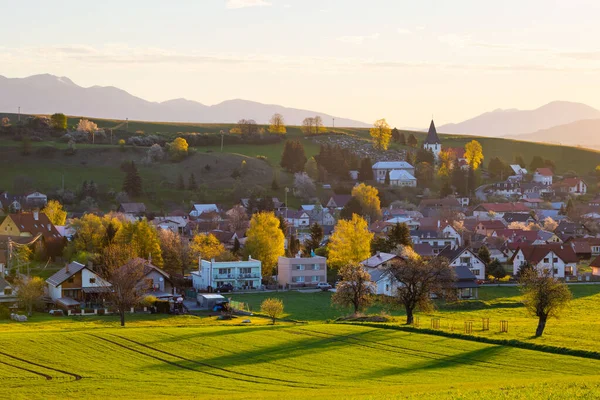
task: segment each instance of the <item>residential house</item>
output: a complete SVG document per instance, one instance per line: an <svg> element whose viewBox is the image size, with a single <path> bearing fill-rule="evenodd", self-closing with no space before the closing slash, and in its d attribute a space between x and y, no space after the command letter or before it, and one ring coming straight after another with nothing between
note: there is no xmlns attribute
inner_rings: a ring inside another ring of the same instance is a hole
<svg viewBox="0 0 600 400"><path fill-rule="evenodd" d="M441 250L449 246L452 248L456 248L458 246L456 238L449 235L447 236L443 232L434 230L414 230L410 233L414 244L419 244L428 243L432 247L434 254L438 254Z"/></svg>
<svg viewBox="0 0 600 400"><path fill-rule="evenodd" d="M194 288L199 291L207 290L210 288L218 291L220 287L226 284L230 284L237 290L260 288L262 277L262 266L261 261L253 259L250 257L245 261L231 261L221 262L201 260L197 271L192 271L192 283Z"/></svg>
<svg viewBox="0 0 600 400"><path fill-rule="evenodd" d="M61 269L46 280L48 288L48 293L52 300L60 307L66 308L83 303L87 306L102 305L105 294L110 291L111 284L102 278L87 266L76 262L72 262Z"/></svg>
<svg viewBox="0 0 600 400"><path fill-rule="evenodd" d="M517 222L527 224L536 222L534 218L528 213L516 213L508 212L503 214L502 220L504 220L505 221L507 225L513 222Z"/></svg>
<svg viewBox="0 0 600 400"><path fill-rule="evenodd" d="M567 178L561 181L554 184L553 187L556 193L565 193L571 195L578 196L587 194L587 184L582 179L573 177L575 178Z"/></svg>
<svg viewBox="0 0 600 400"><path fill-rule="evenodd" d="M591 269L592 267L592 275L595 276L600 276L600 256L597 256L590 264Z"/></svg>
<svg viewBox="0 0 600 400"><path fill-rule="evenodd" d="M225 247L230 249L233 248L236 239L240 240L240 239L235 231L230 231L217 229L215 230L211 230L209 233L216 237Z"/></svg>
<svg viewBox="0 0 600 400"><path fill-rule="evenodd" d="M186 228L188 224L188 219L184 217L180 216L169 216L165 217L156 217L153 221L152 219L152 224L158 228L158 229L169 230L175 233L184 234L186 233Z"/></svg>
<svg viewBox="0 0 600 400"><path fill-rule="evenodd" d="M195 218L200 218L210 214L217 214L219 213L219 209L216 204L195 204L194 203L192 211L188 214L192 217Z"/></svg>
<svg viewBox="0 0 600 400"><path fill-rule="evenodd" d="M19 213L22 209L22 202L24 202L21 196L17 196L11 195L5 191L0 193L0 209L4 210L5 208L10 213Z"/></svg>
<svg viewBox="0 0 600 400"><path fill-rule="evenodd" d="M300 210L288 210L283 213L288 226L296 228L304 228L310 226L310 218L307 212Z"/></svg>
<svg viewBox="0 0 600 400"><path fill-rule="evenodd" d="M482 220L476 225L475 232L478 234L488 236L492 235L494 231L505 229L506 225L500 220Z"/></svg>
<svg viewBox="0 0 600 400"><path fill-rule="evenodd" d="M438 253L438 257L443 257L447 259L451 267L458 267L460 266L467 267L476 278L480 280L486 280L486 265L471 249L464 247L460 247L452 248L448 246Z"/></svg>
<svg viewBox="0 0 600 400"><path fill-rule="evenodd" d="M456 239L456 242L458 246L462 246L463 240L462 234L452 225L450 224L445 224L445 225L442 230L442 234L446 237L452 237Z"/></svg>
<svg viewBox="0 0 600 400"><path fill-rule="evenodd" d="M553 175L554 175L551 169L549 168L537 168L533 175L533 182L541 183L542 184L548 186L552 185L553 181Z"/></svg>
<svg viewBox="0 0 600 400"><path fill-rule="evenodd" d="M304 210L308 215L310 220L310 224L317 223L322 226L332 226L336 224L336 220L330 211L326 208L314 208L310 210Z"/></svg>
<svg viewBox="0 0 600 400"><path fill-rule="evenodd" d="M54 225L50 221L46 215L37 211L29 213L8 214L0 225L0 236L12 238L29 238L33 239L40 236L42 245L48 256L52 257L61 256L65 244L63 238Z"/></svg>
<svg viewBox="0 0 600 400"><path fill-rule="evenodd" d="M273 197L271 198L272 202L274 211L279 212L281 212L285 210L286 206L286 204L278 199L277 197ZM250 200L250 198L241 198L240 201L241 205L245 208L247 212L251 213L255 210L249 210ZM261 202L263 198L256 198L255 200L257 204Z"/></svg>
<svg viewBox="0 0 600 400"><path fill-rule="evenodd" d="M435 159L437 160L441 151L441 142L438 136L435 125L432 118L430 125L427 136L423 144L423 149L430 151L434 154Z"/></svg>
<svg viewBox="0 0 600 400"><path fill-rule="evenodd" d="M527 176L527 170L519 165L517 164L511 164L510 167L516 176L519 176L521 180L526 174Z"/></svg>
<svg viewBox="0 0 600 400"><path fill-rule="evenodd" d="M326 204L326 207L330 209L336 209L340 210L344 208L347 203L351 200L352 196L349 194L334 194L334 195L330 197L330 198Z"/></svg>
<svg viewBox="0 0 600 400"><path fill-rule="evenodd" d="M433 258L435 255L433 249L429 243L422 243L414 244L413 242L413 251L419 255L421 257L425 259Z"/></svg>
<svg viewBox="0 0 600 400"><path fill-rule="evenodd" d="M121 203L118 208L116 212L122 213L134 219L138 219L146 216L146 207L144 203Z"/></svg>
<svg viewBox="0 0 600 400"><path fill-rule="evenodd" d="M283 287L289 287L313 285L327 281L327 274L326 257L314 256L312 257L297 257L293 258L283 257L278 257L278 269L277 280L279 285Z"/></svg>
<svg viewBox="0 0 600 400"><path fill-rule="evenodd" d="M440 211L445 210L459 212L463 210L463 207L456 197L449 196L441 199L425 199L420 201L419 207L419 211L426 217L432 217L435 215L439 215Z"/></svg>
<svg viewBox="0 0 600 400"><path fill-rule="evenodd" d="M155 266L150 262L140 258L139 261L143 262L144 268L144 275L141 281L147 289L148 294L160 299L170 298L173 297L174 291L174 287L170 275L161 269Z"/></svg>
<svg viewBox="0 0 600 400"><path fill-rule="evenodd" d="M578 258L572 247L568 245L559 244L533 245L524 245L520 246L511 259L513 266L513 274L516 275L521 267L526 264L533 266L540 274L545 273L549 273L553 276L559 278L563 278L577 275L577 266Z"/></svg>
<svg viewBox="0 0 600 400"><path fill-rule="evenodd" d="M419 229L420 225L420 222L412 219L413 218L397 217L392 217L394 218L387 219L385 222L392 224L406 224L409 228L409 230L412 230Z"/></svg>
<svg viewBox="0 0 600 400"><path fill-rule="evenodd" d="M451 147L446 149L444 149L448 152L448 154L449 152L455 161L455 165L453 162L453 167L458 167L462 169L463 170L468 170L469 166L465 156L465 148L463 147Z"/></svg>
<svg viewBox="0 0 600 400"><path fill-rule="evenodd" d="M366 271L370 274L373 285L375 294L382 295L386 295L390 296L394 294L398 284L390 275L387 271L387 268L395 261L403 261L403 258L395 254L380 252L375 252L377 253L360 263Z"/></svg>
<svg viewBox="0 0 600 400"><path fill-rule="evenodd" d="M390 174L390 182L391 180L391 171L405 171L410 175L414 177L415 169L412 165L405 161L382 161L375 163L372 167L374 179L379 183L385 183L385 178L388 173Z"/></svg>
<svg viewBox="0 0 600 400"><path fill-rule="evenodd" d="M473 216L482 219L486 219L492 217L496 219L502 219L505 213L529 213L531 210L522 203L513 203L483 203L477 206L473 210Z"/></svg>
<svg viewBox="0 0 600 400"><path fill-rule="evenodd" d="M31 193L30 193L25 196L25 201L27 205L30 209L38 208L42 208L46 205L48 200L46 195L42 193L36 191Z"/></svg>
<svg viewBox="0 0 600 400"><path fill-rule="evenodd" d="M389 174L390 182L390 186L414 187L418 186L417 185L417 180L415 176L405 170L400 170L394 169Z"/></svg>
<svg viewBox="0 0 600 400"><path fill-rule="evenodd" d="M521 193L521 185L520 181L516 180L506 180L506 181L494 183L492 186L493 193L499 196L511 197L512 196L519 196Z"/></svg>
<svg viewBox="0 0 600 400"><path fill-rule="evenodd" d="M456 276L456 282L454 283L457 293L457 297L460 299L478 299L478 289L477 276L466 266L459 265L454 268Z"/></svg>

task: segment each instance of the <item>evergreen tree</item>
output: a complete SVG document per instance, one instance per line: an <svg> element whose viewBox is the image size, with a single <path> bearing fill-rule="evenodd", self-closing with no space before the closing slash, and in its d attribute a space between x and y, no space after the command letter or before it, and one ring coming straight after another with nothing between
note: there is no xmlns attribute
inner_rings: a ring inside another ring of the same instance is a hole
<svg viewBox="0 0 600 400"><path fill-rule="evenodd" d="M424 149L425 148L421 148L417 150L416 159L416 163L418 164L424 162L425 162L431 165L434 165L435 161L435 157L432 151Z"/></svg>
<svg viewBox="0 0 600 400"><path fill-rule="evenodd" d="M545 166L543 158L540 156L534 156L530 164L530 171L531 173L535 172L535 170L539 168L543 168Z"/></svg>
<svg viewBox="0 0 600 400"><path fill-rule="evenodd" d="M472 195L475 191L477 187L478 182L477 181L477 177L475 174L474 170L471 168L469 168L468 173L467 185L468 193Z"/></svg>
<svg viewBox="0 0 600 400"><path fill-rule="evenodd" d="M415 148L417 147L418 143L418 142L415 136L411 133L408 138L407 141L408 146Z"/></svg>
<svg viewBox="0 0 600 400"><path fill-rule="evenodd" d="M394 142L398 142L400 138L400 131L398 129L394 127L391 132L392 138L392 139Z"/></svg>
<svg viewBox="0 0 600 400"><path fill-rule="evenodd" d="M416 165L416 157L415 152L411 151L406 151L406 154L405 161L411 165L414 166Z"/></svg>
<svg viewBox="0 0 600 400"><path fill-rule="evenodd" d="M565 215L569 215L573 212L575 207L572 199L569 199L567 203L567 205L565 211Z"/></svg>
<svg viewBox="0 0 600 400"><path fill-rule="evenodd" d="M232 251L233 254L236 255L239 253L241 246L239 241L237 237L235 237L233 246Z"/></svg>
<svg viewBox="0 0 600 400"><path fill-rule="evenodd" d="M178 177L176 188L179 190L185 190L185 184L184 179L182 174L179 174Z"/></svg>
<svg viewBox="0 0 600 400"><path fill-rule="evenodd" d="M320 244L324 236L324 232L322 226L316 222L310 226L310 237L306 243L307 250L314 250L320 247Z"/></svg>
<svg viewBox="0 0 600 400"><path fill-rule="evenodd" d="M451 175L451 184L455 189L457 193L461 196L467 196L467 177L465 171L459 168L453 168Z"/></svg>
<svg viewBox="0 0 600 400"><path fill-rule="evenodd" d="M373 180L373 175L372 164L373 166L371 159L367 157L361 160L358 179L361 181L368 181Z"/></svg>
<svg viewBox="0 0 600 400"><path fill-rule="evenodd" d="M384 181L384 184L388 186L390 185L390 171L388 170L387 169Z"/></svg>
<svg viewBox="0 0 600 400"><path fill-rule="evenodd" d="M340 212L340 218L346 220L351 220L353 214L358 214L356 215L362 216L363 214L362 207L359 201L354 197L352 197Z"/></svg>
<svg viewBox="0 0 600 400"><path fill-rule="evenodd" d="M491 256L488 248L485 245L481 247L480 248L477 255L486 265L489 265L491 262Z"/></svg>
<svg viewBox="0 0 600 400"><path fill-rule="evenodd" d="M304 148L302 144L299 140L287 140L285 143L280 164L284 169L291 173L295 173L304 171L304 166L307 160L305 153Z"/></svg>
<svg viewBox="0 0 600 400"><path fill-rule="evenodd" d="M288 241L288 256L291 257L295 257L296 255L300 250L300 243L296 236L293 234L291 234Z"/></svg>
<svg viewBox="0 0 600 400"><path fill-rule="evenodd" d="M194 173L192 172L190 175L189 179L188 188L189 190L194 191L198 188Z"/></svg>
<svg viewBox="0 0 600 400"><path fill-rule="evenodd" d="M399 144L404 146L408 143L406 141L406 137L404 133L405 132L401 132L400 131L398 140Z"/></svg>
<svg viewBox="0 0 600 400"><path fill-rule="evenodd" d="M123 191L129 195L133 197L140 196L142 193L142 179L138 172L136 167L133 161L126 174L123 185Z"/></svg>
<svg viewBox="0 0 600 400"><path fill-rule="evenodd" d="M453 191L447 179L445 179L443 184L440 190L440 198L444 198L448 196L453 194Z"/></svg>
<svg viewBox="0 0 600 400"><path fill-rule="evenodd" d="M493 276L496 280L504 278L507 274L505 269L503 265L497 260L493 260L488 266L487 270L488 270L487 274Z"/></svg>
<svg viewBox="0 0 600 400"><path fill-rule="evenodd" d="M396 223L389 231L387 235L387 241L389 246L392 250L400 245L410 247L414 246L413 245L409 227L404 223Z"/></svg>
<svg viewBox="0 0 600 400"><path fill-rule="evenodd" d="M386 238L382 236L378 236L373 239L371 243L371 253L375 253L380 252L389 253L393 251L394 249L390 243Z"/></svg>
<svg viewBox="0 0 600 400"><path fill-rule="evenodd" d="M277 191L275 190L279 190L279 185L277 177L277 176L274 172L273 177L273 178L271 186L272 190Z"/></svg>
<svg viewBox="0 0 600 400"><path fill-rule="evenodd" d="M524 160L522 155L518 155L516 156L515 157L515 163L523 168L527 167L526 166L526 164Z"/></svg>

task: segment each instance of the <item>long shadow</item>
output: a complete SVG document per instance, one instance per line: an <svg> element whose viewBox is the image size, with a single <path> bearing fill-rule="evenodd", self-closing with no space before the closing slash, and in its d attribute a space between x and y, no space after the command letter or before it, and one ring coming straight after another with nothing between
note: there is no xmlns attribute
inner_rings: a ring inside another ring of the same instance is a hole
<svg viewBox="0 0 600 400"><path fill-rule="evenodd" d="M359 379L372 379L406 374L414 372L419 372L449 368L469 366L475 366L485 368L491 368L486 364L490 358L507 350L504 346L491 346L480 349L447 356L406 366L396 366L375 371L359 376Z"/></svg>
<svg viewBox="0 0 600 400"><path fill-rule="evenodd" d="M278 330L288 328L290 328L283 325L267 325L263 326L249 326L233 327L221 326L218 330L206 331L206 329L199 332L184 334L170 335L167 337L148 342L149 343L174 342L196 338L205 338L226 336L250 333L251 332L260 332L266 330ZM207 328L204 326L192 326L189 328Z"/></svg>

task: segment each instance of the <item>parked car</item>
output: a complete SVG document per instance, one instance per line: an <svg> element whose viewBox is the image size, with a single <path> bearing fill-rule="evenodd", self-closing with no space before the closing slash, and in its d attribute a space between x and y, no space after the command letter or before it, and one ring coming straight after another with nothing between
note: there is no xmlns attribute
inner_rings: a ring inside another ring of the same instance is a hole
<svg viewBox="0 0 600 400"><path fill-rule="evenodd" d="M233 285L229 283L226 283L222 285L218 287L217 287L216 291L219 292L228 292L233 291Z"/></svg>
<svg viewBox="0 0 600 400"><path fill-rule="evenodd" d="M316 287L319 289L321 289L323 291L327 291L333 287L328 283L326 282L319 282Z"/></svg>

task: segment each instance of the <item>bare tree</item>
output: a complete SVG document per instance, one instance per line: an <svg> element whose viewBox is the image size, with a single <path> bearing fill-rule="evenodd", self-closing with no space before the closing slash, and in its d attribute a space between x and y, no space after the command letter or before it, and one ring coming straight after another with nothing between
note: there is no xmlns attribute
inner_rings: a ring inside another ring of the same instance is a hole
<svg viewBox="0 0 600 400"><path fill-rule="evenodd" d="M250 119L242 119L237 122L237 127L240 131L240 133L244 136L253 136L258 134L259 130L258 126L254 120Z"/></svg>
<svg viewBox="0 0 600 400"><path fill-rule="evenodd" d="M427 312L433 310L434 306L430 295L435 294L438 298L451 299L455 296L454 284L455 280L455 274L445 258L435 258L429 261L425 261L417 257L409 257L402 260L394 260L387 269L393 282L397 283L395 292L391 300L395 304L401 306L405 309L407 318L406 323L412 325L414 318L414 310L417 308L422 311Z"/></svg>
<svg viewBox="0 0 600 400"><path fill-rule="evenodd" d="M305 135L309 135L313 133L313 129L315 125L315 121L314 118L306 117L302 122L302 130Z"/></svg>
<svg viewBox="0 0 600 400"><path fill-rule="evenodd" d="M106 280L110 283L109 290L107 296L108 300L116 307L120 316L121 326L125 326L125 313L142 301L146 292L149 288L147 283L143 280L146 261L140 258L135 258L130 260L123 265L117 267L107 268L105 275Z"/></svg>
<svg viewBox="0 0 600 400"><path fill-rule="evenodd" d="M248 216L245 209L242 205L238 204L226 212L229 224L229 228L234 231L241 229L247 226Z"/></svg>
<svg viewBox="0 0 600 400"><path fill-rule="evenodd" d="M522 275L520 281L520 287L523 294L524 303L528 311L533 315L539 318L535 336L538 337L542 335L546 325L548 318L557 317L560 313L568 304L572 298L572 294L566 284L559 281L553 277L551 271L541 274L536 269L532 268L526 270Z"/></svg>
<svg viewBox="0 0 600 400"><path fill-rule="evenodd" d="M340 269L339 273L342 279L336 287L336 291L332 297L332 302L343 307L353 307L355 314L365 309L373 303L374 297L374 289L368 272L363 269L361 265L352 264L344 266Z"/></svg>
<svg viewBox="0 0 600 400"><path fill-rule="evenodd" d="M296 195L304 199L308 199L312 198L316 196L316 188L313 180L304 172L294 174L294 183L295 195Z"/></svg>

